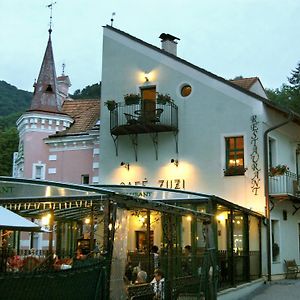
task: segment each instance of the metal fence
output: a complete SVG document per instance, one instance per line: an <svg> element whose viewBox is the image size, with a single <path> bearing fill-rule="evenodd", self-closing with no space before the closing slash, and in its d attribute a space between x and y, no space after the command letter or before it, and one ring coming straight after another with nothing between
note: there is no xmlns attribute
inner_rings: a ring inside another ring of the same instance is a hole
<svg viewBox="0 0 300 300"><path fill-rule="evenodd" d="M30 300L46 299L107 299L107 291L104 287L107 280L107 269L105 260L97 258L93 258L80 262L82 263L73 264L72 268L64 270L47 269L42 271L40 270L24 272L8 272L0 273L0 299L6 300L8 299L21 300L32 299Z"/></svg>

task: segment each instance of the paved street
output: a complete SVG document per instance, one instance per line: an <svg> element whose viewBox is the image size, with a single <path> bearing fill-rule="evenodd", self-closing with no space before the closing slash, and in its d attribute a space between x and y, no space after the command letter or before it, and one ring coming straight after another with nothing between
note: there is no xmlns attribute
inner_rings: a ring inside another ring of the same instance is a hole
<svg viewBox="0 0 300 300"><path fill-rule="evenodd" d="M288 279L286 280L282 280L272 281L271 283L267 283L265 284L260 288L246 297L240 298L240 300L293 300L300 299L300 279Z"/></svg>

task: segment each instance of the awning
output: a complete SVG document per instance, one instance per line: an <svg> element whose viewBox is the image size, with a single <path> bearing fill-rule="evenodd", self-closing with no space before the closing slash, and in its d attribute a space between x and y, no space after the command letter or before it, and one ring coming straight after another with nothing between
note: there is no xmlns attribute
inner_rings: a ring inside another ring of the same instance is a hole
<svg viewBox="0 0 300 300"><path fill-rule="evenodd" d="M13 212L5 208L0 206L0 229L12 230L25 231L41 231L41 230L40 226L32 222Z"/></svg>

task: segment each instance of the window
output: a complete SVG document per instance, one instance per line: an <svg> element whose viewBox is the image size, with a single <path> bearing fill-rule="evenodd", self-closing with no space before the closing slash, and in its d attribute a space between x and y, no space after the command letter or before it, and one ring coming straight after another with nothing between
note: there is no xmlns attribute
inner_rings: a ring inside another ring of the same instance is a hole
<svg viewBox="0 0 300 300"><path fill-rule="evenodd" d="M280 261L280 246L279 227L279 221L277 220L271 220L271 224L272 238L271 243L272 241L272 258L273 262L277 262Z"/></svg>
<svg viewBox="0 0 300 300"><path fill-rule="evenodd" d="M226 168L224 172L224 175L228 176L237 175L244 175L245 171L244 164L244 140L243 136L239 136L235 137L226 137L225 139L226 155Z"/></svg>
<svg viewBox="0 0 300 300"><path fill-rule="evenodd" d="M45 91L48 92L53 92L52 86L50 84L48 85L47 86Z"/></svg>
<svg viewBox="0 0 300 300"><path fill-rule="evenodd" d="M186 97L190 95L192 91L192 87L190 85L186 84L184 85L183 85L180 92L182 97Z"/></svg>
<svg viewBox="0 0 300 300"><path fill-rule="evenodd" d="M43 164L33 164L33 171L32 178L35 179L41 179L41 180L45 179L45 165Z"/></svg>
<svg viewBox="0 0 300 300"><path fill-rule="evenodd" d="M272 138L269 138L268 143L269 143L268 148L269 154L269 158L268 156L269 160L268 162L269 164L269 168L274 167L276 164L276 140Z"/></svg>
<svg viewBox="0 0 300 300"><path fill-rule="evenodd" d="M89 184L89 175L87 174L83 175L81 175L81 183L84 184Z"/></svg>

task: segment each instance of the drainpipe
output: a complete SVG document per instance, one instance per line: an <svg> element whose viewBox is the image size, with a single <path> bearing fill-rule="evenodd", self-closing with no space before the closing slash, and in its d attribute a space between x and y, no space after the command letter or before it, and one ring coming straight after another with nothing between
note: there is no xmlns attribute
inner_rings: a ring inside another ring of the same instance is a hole
<svg viewBox="0 0 300 300"><path fill-rule="evenodd" d="M287 124L293 120L294 116L292 112L290 110L288 118L286 121L272 127L271 127L264 132L263 139L264 161L264 182L265 196L266 202L265 211L267 222L267 265L268 277L268 281L271 281L271 244L270 246L271 241L270 237L271 229L270 210L269 189L268 167L268 134L272 131Z"/></svg>

